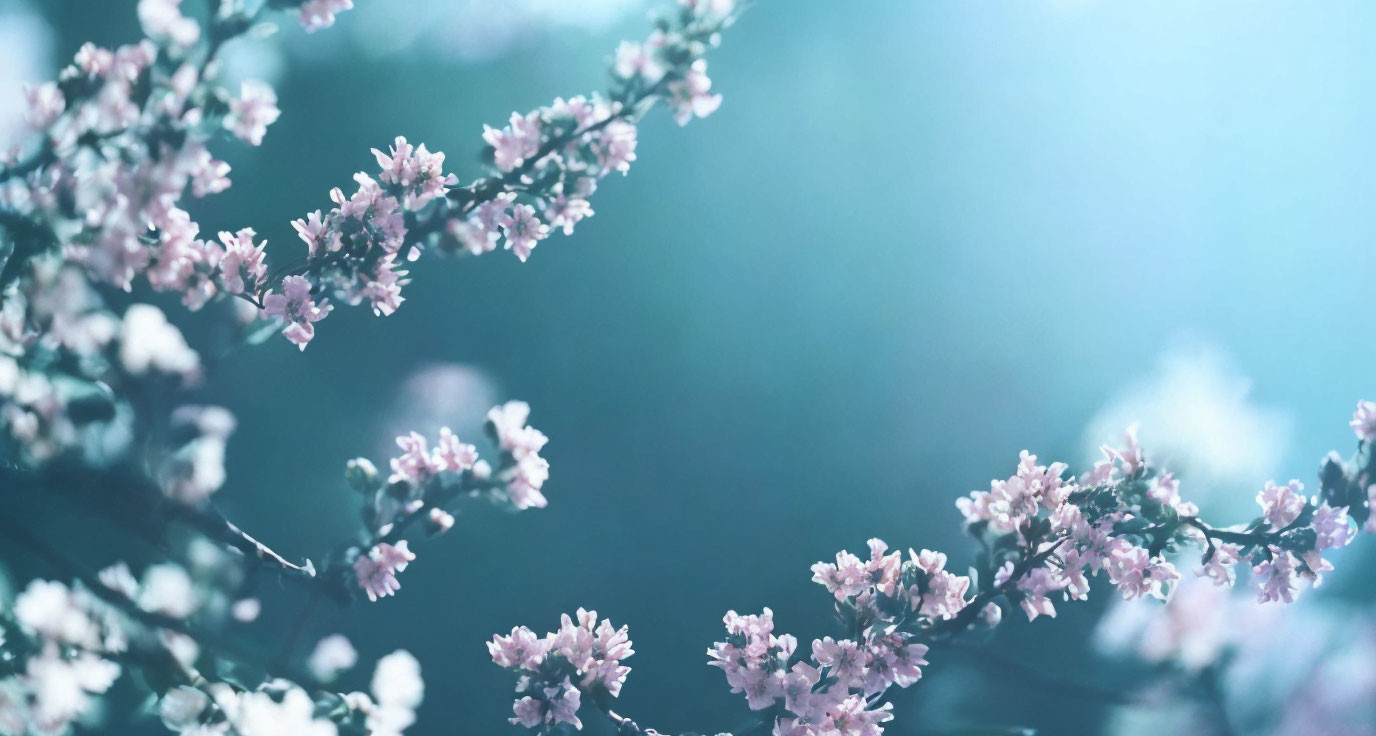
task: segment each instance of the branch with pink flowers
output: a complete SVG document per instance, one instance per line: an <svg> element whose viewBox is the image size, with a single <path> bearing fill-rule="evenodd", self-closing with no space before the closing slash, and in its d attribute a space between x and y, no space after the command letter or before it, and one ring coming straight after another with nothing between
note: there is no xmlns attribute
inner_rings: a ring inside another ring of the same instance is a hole
<svg viewBox="0 0 1376 736"><path fill-rule="evenodd" d="M367 303L381 316L398 308L407 273L397 267L429 250L460 256L508 248L522 260L556 228L568 233L592 212L589 200L599 181L635 161L636 121L661 102L683 123L718 107L702 57L736 15L731 3L685 0L658 20L649 41L618 48L609 93L563 100L484 131L490 173L464 186L443 170L444 156L398 138L388 152L374 150L381 172L356 175L356 192L331 191L332 208L291 223L307 247L305 256L269 272L265 245L251 228L204 239L181 201L215 195L230 186L229 167L210 153L214 138L226 133L256 147L279 114L271 88L247 81L235 96L218 84L218 56L224 45L254 30L274 9L294 12L308 32L329 26L352 0L221 0L203 22L183 14L179 0L141 0L137 9L148 40L111 50L85 45L57 81L26 90L34 140L0 164L0 481L38 516L73 507L150 548L157 559L138 579L122 561L93 573L18 525L0 528L0 541L25 552L67 583L35 578L14 600L14 616L0 622L8 665L0 671L0 686L25 695L19 702L0 698L0 721L54 733L87 716L123 670L137 670L159 698L159 717L172 731L255 734L264 722L287 731L397 734L411 723L422 693L417 661L402 651L379 660L370 692L333 693L327 684L358 657L338 635L319 640L302 670L295 648L317 599L374 601L397 593L418 541L450 529L462 504L482 501L517 510L545 507L545 435L529 426L524 402L506 402L488 412L489 458L445 428L428 438L414 432L400 437L387 474L362 457L349 462L344 481L362 497L364 527L314 561L274 547L223 515L211 499L226 486L225 453L236 419L223 408L184 403L207 370L207 361L160 309L139 301L112 310L108 290L177 292L193 311L214 304L232 318L213 323L207 341L241 346L278 331L303 348L334 302ZM255 582L263 571L306 588L308 599L276 656L240 646L227 628L260 615Z"/></svg>
<svg viewBox="0 0 1376 736"><path fill-rule="evenodd" d="M480 255L502 246L523 261L555 229L568 234L593 212L589 200L601 179L614 172L626 174L635 158L637 121L656 104L667 104L680 124L716 111L721 97L712 93L704 56L737 14L730 4L685 3L659 20L655 31L644 44L624 43L617 51L608 95L576 96L526 114L512 113L508 126L483 131L491 173L464 186L444 169L445 155L398 137L388 151L372 150L381 169L376 178L358 172L355 192L330 191L333 206L291 223L306 247L305 256L270 271L265 244L250 227L201 239L199 225L176 203L187 189L200 198L229 188L228 165L211 157L205 143L221 128L256 146L279 115L274 92L262 83L246 82L236 99L213 84L214 56L223 43L248 31L263 9L215 18L204 49L195 25L170 2L144 2L150 36L170 39L161 47L149 41L112 52L86 46L58 81L29 90L31 122L43 132L43 145L29 158L0 171L0 224L9 223L14 247L0 279L0 289L13 282L32 256L58 248L101 280L126 290L142 277L154 290L181 293L183 304L194 310L224 296L240 298L303 350L336 301L356 305L366 301L377 315L391 315L400 305L409 274L403 267L429 248L443 253ZM351 3L317 0L299 6L302 21L309 28L324 26Z"/></svg>
<svg viewBox="0 0 1376 736"><path fill-rule="evenodd" d="M918 683L929 654L973 631L998 626L1006 609L1018 608L1031 620L1056 614L1056 603L1087 599L1093 577L1103 577L1125 598L1167 598L1180 575L1176 562L1195 549L1200 555L1195 574L1223 587L1235 584L1237 565L1247 564L1259 603L1291 603L1307 583L1317 584L1332 567L1322 553L1348 545L1361 527L1372 531L1371 505L1376 502L1376 403L1362 401L1350 423L1359 440L1357 455L1346 463L1332 452L1321 466L1319 494L1306 497L1298 480L1282 486L1269 482L1256 496L1262 515L1243 527L1216 527L1201 520L1197 507L1181 498L1177 478L1149 463L1131 428L1121 448L1104 447L1104 459L1078 478L1068 478L1066 464L1038 465L1036 457L1023 451L1016 474L961 499L957 504L980 550L967 576L949 571L945 553L909 550L907 558L878 539L870 539L868 560L842 550L833 561L813 564L813 579L832 594L841 635L816 639L804 650L793 635L775 633L774 613L767 608L759 615L726 614L726 638L708 649L709 665L721 668L732 691L743 694L756 717L737 733L878 736L892 717L893 691ZM581 725L580 712L599 710L625 734L658 734L611 710L630 670L621 662L632 653L628 633L580 609L577 622L566 616L559 630L542 636L522 626L487 645L495 663L519 675L513 722L543 734Z"/></svg>

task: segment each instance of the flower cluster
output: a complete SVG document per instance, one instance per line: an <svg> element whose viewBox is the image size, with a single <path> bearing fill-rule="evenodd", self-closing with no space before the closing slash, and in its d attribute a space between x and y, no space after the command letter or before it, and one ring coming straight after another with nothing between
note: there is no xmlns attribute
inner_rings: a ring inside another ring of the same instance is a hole
<svg viewBox="0 0 1376 736"><path fill-rule="evenodd" d="M0 615L0 644L5 647L8 674L0 679L0 727L7 733L67 733L72 725L96 715L99 700L126 671L138 671L148 682L161 683L156 713L169 730L190 736L304 734L331 736L341 732L398 736L413 722L424 693L419 664L408 652L397 651L378 660L369 693L308 692L309 688L279 677L248 681L196 669L216 644L191 622L217 617L221 591L205 587L205 581L218 579L232 588L236 582L219 576L228 570L211 549L193 547L186 550L192 558L193 571L169 562L153 566L137 579L123 562L72 585L46 580L33 580ZM248 620L242 604L231 607L235 620ZM341 669L351 668L358 658L349 646L349 660Z"/></svg>
<svg viewBox="0 0 1376 736"><path fill-rule="evenodd" d="M722 669L733 692L745 693L750 709L759 710L781 707L775 729L780 734L834 733L878 734L879 724L891 720L891 703L878 704L878 696L892 686L906 687L921 679L927 647L893 628L893 619L875 607L865 610L850 608L858 635L854 638L813 640L809 656L794 661L798 641L791 635L774 635L773 613L767 607L761 614L741 616L732 610L725 615L727 639L709 649L710 664ZM850 604L875 605L879 596L893 594L899 584L900 553L883 555L884 543L871 539L871 548L877 550L871 582L844 599ZM879 566L891 571L880 573Z"/></svg>
<svg viewBox="0 0 1376 736"><path fill-rule="evenodd" d="M722 669L731 691L741 693L774 733L788 736L879 735L892 716L887 691L918 682L930 650L968 631L999 625L1005 605L1018 605L1030 620L1056 614L1056 602L1087 599L1093 576L1105 577L1125 599L1168 598L1181 575L1169 557L1191 546L1204 548L1197 578L1230 587L1240 562L1249 562L1258 602L1293 601L1303 578L1317 582L1331 566L1320 553L1347 545L1363 521L1370 527L1371 505L1376 497L1376 459L1367 425L1373 405L1362 401L1351 423L1360 441L1357 461L1349 465L1330 455L1321 470L1321 495L1305 497L1301 483L1267 484L1256 497L1262 514L1244 528L1216 528L1200 520L1197 506L1181 499L1177 478L1151 465L1130 427L1121 447L1103 447L1103 460L1078 478L1069 477L1065 463L1038 464L1036 456L1023 451L1015 474L957 501L957 506L982 549L969 576L948 572L946 555L928 550L908 552L907 559L878 539L870 539L867 559L844 551L812 566L813 580L830 592L847 637L814 639L809 652L799 651L795 636L775 633L772 610L744 617L731 610L724 619L727 636L708 650L709 664ZM570 721L577 709L576 689L546 679L539 682L549 692L516 709L533 713L527 725ZM549 646L522 628L490 645L497 663L509 667L542 662ZM625 733L654 734L608 711Z"/></svg>
<svg viewBox="0 0 1376 736"><path fill-rule="evenodd" d="M541 637L526 627L514 628L509 636L496 636L486 645L495 664L519 674L512 723L544 731L557 724L568 724L581 729L582 725L578 713L585 700L605 707L606 698L617 698L630 668L620 662L633 654L626 626L615 628L608 619L599 620L595 612L579 608L575 620L564 614L559 630Z"/></svg>
<svg viewBox="0 0 1376 736"><path fill-rule="evenodd" d="M552 104L529 113L512 113L504 128L485 127L482 137L494 172L461 188L457 177L443 172L444 155L398 137L388 152L373 150L381 170L377 177L356 173L357 190L347 197L338 187L329 193L335 206L326 213L318 210L292 223L308 250L305 260L290 268L282 284L259 283L267 317L285 322L284 336L303 348L315 334L310 324L327 315L328 309L290 311L268 306L270 298L281 304L277 289L293 288L302 304L328 293L351 305L367 301L377 316L391 315L400 305L408 274L399 264L416 260L431 242L442 252L481 255L502 246L524 261L554 229L569 235L578 223L593 214L589 199L602 178L613 172L626 173L635 158L637 131L635 122L653 103L664 101L680 123L712 113L722 98L711 93L703 53L717 43L720 30L731 22L734 10L728 2L715 7L687 2L673 19L665 19L645 44L622 44L613 67L616 84L608 100L599 95L558 98Z"/></svg>
<svg viewBox="0 0 1376 736"><path fill-rule="evenodd" d="M361 172L355 175L357 190L347 197L339 187L329 193L335 206L326 213L317 210L291 223L308 249L301 274L289 274L282 281L280 294L269 288L262 296L267 316L285 322L284 336L304 349L314 334L313 324L330 312L323 299L318 307L312 300L312 292L330 291L352 305L367 300L377 315L391 315L403 301L401 294L407 272L398 268L398 256L414 261L420 251L414 247L401 254L408 233L407 214L419 212L437 198L445 196L458 179L443 173L444 153L430 153L423 144L415 146L398 136L388 154L372 149L382 171L376 180Z"/></svg>
<svg viewBox="0 0 1376 736"><path fill-rule="evenodd" d="M547 442L547 436L527 424L530 408L525 402L513 401L492 409L487 416L487 430L502 452L504 473L509 479L505 485L506 497L516 509L543 508L548 504L541 488L549 476L549 463L539 453Z"/></svg>
<svg viewBox="0 0 1376 736"><path fill-rule="evenodd" d="M415 559L415 554L410 551L406 540L401 540L395 546L387 543L380 543L371 548L366 555L360 556L356 561L354 567L359 587L365 592L370 601L376 601L380 598L392 595L401 588L395 574L405 570L408 564Z"/></svg>
<svg viewBox="0 0 1376 736"><path fill-rule="evenodd" d="M294 654L311 606L302 610L279 657L268 663L237 643L235 625L257 619L272 602L259 600L259 575L271 574L340 603L395 595L422 526L433 535L453 527L457 502L483 497L513 511L546 506L546 435L528 425L529 406L515 401L491 409L486 424L493 448L487 461L446 427L435 436L405 435L387 474L360 458L349 463L346 480L363 495L365 525L356 541L337 545L315 563L294 564L224 517L214 502L226 485L225 456L237 420L223 408L187 401L225 348L251 344L276 331L303 348L336 305L367 303L381 316L401 305L407 264L428 248L456 252L463 226L486 226L487 251L500 239L524 261L537 241L592 214L587 199L602 176L626 170L635 157L635 123L652 105L693 106L701 117L717 106L700 58L732 16L729 4L685 4L662 28L654 58L664 71L648 86L621 76L609 98L572 98L540 111L516 142L489 131L491 145L522 146L520 163L493 160L489 175L463 186L444 170L445 156L397 137L387 151L373 150L379 171L355 176L355 191L332 190L330 206L291 223L306 247L303 259L270 269L267 240L251 227L204 233L187 198L213 197L232 185L216 141L233 138L257 147L280 115L275 91L252 79L230 91L221 80L219 50L258 27L271 11L290 10L308 33L329 26L352 0L280 0L244 3L183 4L178 0L140 0L137 15L148 39L112 50L86 44L56 81L25 90L33 139L0 155L0 481L23 490L24 503L74 505L155 544L143 552L166 557L137 577L122 563L91 574L18 524L6 522L3 535L34 551L34 560L68 571L72 584L36 581L10 606L0 599L0 733L59 733L99 721L99 700L125 672L171 731L198 736L365 733L395 736L412 723L423 693L416 660L402 652L381 659L369 693L332 693L319 686L354 666L359 653L337 639L306 661ZM583 701L615 697L628 669L619 663L632 652L625 632L582 612L558 632L542 672L561 660L572 691L534 673L520 717L550 719ZM176 294L188 309L212 312L192 333L148 302L149 291Z"/></svg>
<svg viewBox="0 0 1376 736"><path fill-rule="evenodd" d="M200 228L179 204L188 192L199 199L229 188L228 165L212 156L207 144L219 129L257 146L279 113L273 91L261 82L245 81L237 98L215 84L208 58L198 62L194 48L203 35L197 22L182 15L177 0L142 0L138 13L150 40L110 50L86 44L56 80L27 90L28 120L39 134L39 146L0 172L0 204L23 236L22 250L31 253L61 245L68 260L81 263L102 280L128 291L141 273L156 290L180 292L186 305L197 309L217 293L242 293L237 270L243 253L231 243L197 238ZM232 15L217 20L212 34L232 37L248 30L252 16Z"/></svg>
<svg viewBox="0 0 1376 736"><path fill-rule="evenodd" d="M204 736L208 734L241 734L245 736L335 736L340 733L365 733L383 736L398 736L414 722L416 709L423 699L424 687L418 661L408 652L399 650L377 660L369 692L354 691L346 694L324 693L313 694L287 679L271 679L250 690L227 682L176 686L163 695L158 705L159 717L169 730L188 736Z"/></svg>
<svg viewBox="0 0 1376 736"><path fill-rule="evenodd" d="M0 311L0 452L9 462L23 466L41 465L70 452L78 452L86 462L100 466L129 451L133 416L130 403L110 391L126 394L161 387L184 388L198 384L203 370L200 356L157 307L138 303L128 305L122 316L110 310L79 269L47 255L34 261L30 277L3 291L4 304ZM197 488L182 488L180 481L169 482L169 495L204 497L220 486L212 481L223 453L206 443L196 463ZM227 436L233 425L208 427L206 432Z"/></svg>
<svg viewBox="0 0 1376 736"><path fill-rule="evenodd" d="M372 150L381 169L375 177L359 172L353 194L334 188L329 211L317 210L291 223L306 246L306 257L269 273L265 243L251 227L206 238L181 203L186 193L203 198L229 188L229 165L211 155L207 144L220 129L256 147L280 114L274 91L260 81L244 81L235 96L215 83L211 61L223 42L247 31L262 11L218 14L207 32L181 12L179 0L142 0L138 12L150 40L111 51L87 45L56 82L28 89L29 118L42 135L42 146L0 171L0 221L24 239L23 254L58 249L102 280L129 291L141 275L154 290L179 293L188 309L199 309L218 296L236 297L257 308L259 318L279 325L283 336L303 349L331 309L330 299L353 305L365 302L381 317L398 309L409 272L401 267L432 243L444 252L482 254L502 245L524 260L554 228L570 234L577 223L593 213L588 200L602 176L627 172L635 158L636 120L658 101L668 105L679 123L714 112L722 99L710 91L703 55L734 16L732 3L685 3L642 44L622 45L614 65L615 86L609 97L573 97L525 115L513 113L507 128L484 130L494 174L459 188L457 176L443 172L444 155L398 137L388 151ZM310 0L295 4L307 32L330 26L352 0ZM23 257L0 273L0 288L23 267Z"/></svg>
<svg viewBox="0 0 1376 736"><path fill-rule="evenodd" d="M734 3L722 2L709 4L684 2L676 16L660 20L646 43L623 42L618 48L612 68L615 84L607 100L600 96L559 98L550 105L528 113L513 112L503 128L485 127L483 139L490 147L488 153L499 178L474 189L475 195L494 181L501 187L496 195L465 208L469 216L448 218L445 228L449 246L477 255L494 250L499 243L524 262L541 239L557 228L569 235L580 221L594 214L589 201L600 179L613 172L626 174L635 158L637 135L635 121L649 104L662 99L681 126L694 117L706 117L720 106L722 96L711 94L703 53L718 42L718 33L734 19Z"/></svg>
<svg viewBox="0 0 1376 736"><path fill-rule="evenodd" d="M475 445L464 443L447 427L441 427L433 448L425 436L415 432L395 438L401 453L390 460L391 476L384 477L367 458L350 460L345 475L350 485L365 496L364 515L375 542L369 548L355 551L358 555L351 563L357 585L372 601L394 594L400 587L396 577L415 557L402 537L413 524L425 522L431 533L443 533L454 525L453 506L463 500L485 495L495 503L517 510L543 507L548 503L541 490L549 475L549 464L539 453L548 440L544 434L527 424L530 408L525 402L511 401L490 409L485 426L500 455L496 467L481 458Z"/></svg>
<svg viewBox="0 0 1376 736"><path fill-rule="evenodd" d="M337 14L353 8L353 0L307 0L300 5L299 15L300 23L307 33L311 33L333 25Z"/></svg>
<svg viewBox="0 0 1376 736"><path fill-rule="evenodd" d="M0 680L0 724L10 733L39 732L63 732L73 722L87 715L95 706L97 696L107 691L121 674L121 667L111 658L126 650L127 643L121 629L108 619L98 600L82 589L74 589L55 581L35 580L13 601L12 618L15 626L7 631L14 638L23 637L27 658L19 661L18 674ZM8 645L13 648L21 642L12 640Z"/></svg>

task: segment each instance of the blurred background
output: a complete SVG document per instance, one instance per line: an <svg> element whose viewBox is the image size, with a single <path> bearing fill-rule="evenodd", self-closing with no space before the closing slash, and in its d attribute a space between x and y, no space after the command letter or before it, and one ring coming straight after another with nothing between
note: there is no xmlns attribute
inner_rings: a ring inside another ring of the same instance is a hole
<svg viewBox="0 0 1376 736"><path fill-rule="evenodd" d="M502 253L476 260L423 259L400 312L382 320L361 309L336 311L304 354L280 339L225 362L200 395L239 414L218 504L288 557L317 556L354 529L355 498L341 480L348 457L389 458L398 430L476 429L492 401L523 398L550 441L549 509L511 517L486 509L463 515L448 537L422 547L398 598L315 617L312 634L347 633L366 658L404 647L421 657L428 693L415 734L507 733L513 682L491 664L482 642L521 623L542 631L579 605L629 625L637 654L620 705L639 722L666 731L730 729L746 710L704 658L725 611L773 608L779 628L807 641L831 632L829 596L810 581L809 565L877 535L895 546L947 550L958 568L971 558L954 499L1013 471L1020 448L1080 466L1136 419L1146 446L1182 472L1184 494L1231 521L1252 518L1255 492L1267 479L1311 481L1323 452L1354 447L1346 422L1357 399L1372 396L1373 189L1376 185L1376 6L1361 2L1003 2L839 3L762 0L726 35L708 70L726 102L717 115L681 130L662 112L644 121L632 174L606 182L575 237L546 240L526 265ZM363 0L332 29L309 37L287 22L277 37L233 48L228 73L273 82L284 114L258 150L226 146L235 186L192 213L209 231L254 226L277 255L301 248L288 221L320 206L396 134L443 151L462 181L477 177L481 127L560 97L604 88L606 63L619 40L643 38L651 3L638 0ZM924 682L896 699L897 733L923 733L975 724L1033 726L1051 733L1097 733L1122 719L1102 702L951 654L935 658ZM19 118L20 83L50 78L84 40L115 45L138 37L133 0L0 0L0 136ZM1132 673L1095 653L1091 633L1107 602L1103 596L1033 626L1014 620L993 641L999 654L1076 680L1112 683ZM1370 540L1346 550L1326 587L1300 604L1366 607ZM267 597L257 632L273 642L301 604L293 590ZM194 342L196 320L169 309Z"/></svg>

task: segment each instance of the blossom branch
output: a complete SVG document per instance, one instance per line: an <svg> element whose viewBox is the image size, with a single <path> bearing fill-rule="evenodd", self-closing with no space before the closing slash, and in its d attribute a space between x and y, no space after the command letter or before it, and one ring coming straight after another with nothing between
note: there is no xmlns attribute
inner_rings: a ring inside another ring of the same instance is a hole
<svg viewBox="0 0 1376 736"><path fill-rule="evenodd" d="M1320 470L1321 495L1307 498L1298 480L1283 486L1268 482L1256 498L1263 514L1243 529L1219 528L1201 521L1195 505L1181 499L1175 476L1150 465L1130 428L1122 448L1104 447L1104 460L1077 479L1067 478L1065 464L1040 465L1024 451L1016 474L958 501L969 532L983 548L969 576L948 572L946 554L910 550L908 559L872 538L868 561L847 552L813 566L813 579L831 592L846 638L813 640L809 657L791 635L774 633L773 611L743 616L731 611L724 617L728 637L708 650L711 665L722 669L730 686L782 736L879 735L892 718L891 687L905 688L920 680L928 653L942 646L967 647L960 639L966 632L999 625L1005 603L1022 609L1029 619L1056 615L1055 600L1086 600L1092 576L1105 576L1124 598L1167 597L1180 574L1167 556L1191 547L1205 548L1196 574L1224 586L1233 585L1237 563L1249 561L1259 602L1292 602L1305 578L1316 583L1332 567L1321 554L1351 542L1360 519L1372 531L1371 505L1376 502L1376 484L1372 484L1372 447L1376 440L1376 403L1362 401L1350 423L1359 440L1358 461L1347 465L1331 454ZM618 694L628 670L619 660L630 654L630 642L618 630L615 648L610 645L612 631L605 621L594 630L597 614L580 610L576 625L566 615L559 630L541 637L523 626L493 639L488 648L496 664L519 673L514 722L545 733L559 724L578 724L579 703L590 701L605 711L607 699Z"/></svg>
<svg viewBox="0 0 1376 736"><path fill-rule="evenodd" d="M483 497L518 510L544 507L549 465L539 453L547 438L525 422L530 407L513 401L490 411L487 427L498 453L490 464L444 427L432 451L416 432L397 440L402 451L384 480L365 459L351 461L346 478L363 496L367 524L355 541L339 544L317 565L290 561L220 513L209 498L224 486L224 452L235 421L224 408L175 404L206 372L200 356L158 308L136 302L119 312L107 308L101 289L131 290L139 279L156 291L176 291L191 310L228 296L252 306L259 328L266 322L303 347L335 297L389 315L400 303L405 273L395 267L429 247L445 252L479 254L502 244L524 261L551 229L570 230L593 212L587 202L598 180L635 160L635 120L662 101L681 124L717 109L702 56L735 16L730 4L685 2L642 44L622 44L609 97L563 99L484 134L493 173L464 187L442 171L443 156L398 139L389 152L374 151L382 170L377 180L360 174L358 193L331 192L336 208L292 223L309 249L305 259L268 273L264 245L250 228L200 240L199 226L180 205L183 196L210 196L230 186L228 165L210 154L209 142L221 129L255 146L278 116L275 93L263 83L246 82L236 97L216 84L218 54L225 43L246 33L266 9L296 9L308 32L328 25L352 0L268 0L249 12L230 0L204 26L180 13L180 0L141 0L137 9L148 40L111 50L86 44L57 81L25 90L37 142L26 158L0 163L0 233L7 248L0 277L0 475L92 505L161 541L173 522L197 533L187 547L207 541L230 552L211 590L192 591L190 577L173 560L153 565L139 582L122 563L93 576L70 567L75 587L35 580L21 597L20 628L42 640L43 655L29 658L24 688L76 683L78 697L58 709L42 702L19 715L51 730L73 721L112 683L123 654L108 646L77 672L67 631L44 631L46 619L80 622L86 631L105 631L87 592L130 618L135 635L153 634L188 674L202 644L221 663L253 665L257 658L188 619L207 596L241 622L258 616L259 602L242 596L258 571L273 570L309 589L309 598L272 670L312 685L355 656L336 645L321 662L314 651L308 676L289 671L292 650L322 592L338 602L392 595L414 554L408 545L423 523L433 535L451 528L456 504ZM160 716L171 729L252 732L255 721L303 733L326 719L349 731L395 734L412 721L420 698L418 664L400 652L380 660L371 694L310 694L287 680L182 678L161 689Z"/></svg>

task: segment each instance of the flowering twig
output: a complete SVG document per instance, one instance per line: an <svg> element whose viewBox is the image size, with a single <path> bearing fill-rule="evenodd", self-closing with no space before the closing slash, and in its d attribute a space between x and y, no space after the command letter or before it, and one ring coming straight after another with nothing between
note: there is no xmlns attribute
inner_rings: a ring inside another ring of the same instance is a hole
<svg viewBox="0 0 1376 736"><path fill-rule="evenodd" d="M1243 529L1221 528L1203 522L1195 505L1181 499L1175 476L1149 465L1130 428L1122 448L1104 447L1104 460L1077 479L1067 479L1065 464L1040 465L1024 451L1015 475L959 501L970 534L982 544L979 559L968 577L947 571L944 553L910 551L907 561L878 539L870 540L868 561L846 552L813 566L814 580L831 592L846 637L814 639L809 657L791 634L774 634L773 612L766 608L760 615L726 614L727 638L708 650L712 665L723 669L729 685L782 736L818 736L838 733L877 736L892 717L888 692L918 682L928 654L942 646L966 646L959 639L969 631L998 625L1005 605L1020 607L1030 620L1056 614L1055 600L1085 600L1092 575L1106 576L1124 598L1167 597L1180 574L1166 555L1203 547L1198 575L1223 586L1233 585L1237 563L1250 561L1259 602L1294 601L1301 579L1317 580L1332 567L1320 553L1349 544L1362 521L1371 529L1371 504L1376 501L1372 446L1376 439L1376 404L1361 401L1350 424L1360 440L1357 460L1349 465L1331 454L1321 469L1321 494L1309 499L1297 480L1283 486L1268 483L1256 497L1263 514ZM495 663L520 674L514 722L545 733L564 723L577 725L580 702L589 701L604 709L608 698L617 696L629 670L619 661L632 652L623 627L613 640L605 620L589 641L597 615L579 610L579 626L566 616L559 631L540 637L522 626L488 644Z"/></svg>
<svg viewBox="0 0 1376 736"><path fill-rule="evenodd" d="M278 329L303 347L334 301L367 302L381 315L399 306L406 273L397 267L425 251L479 254L503 245L524 261L553 228L567 232L593 212L588 201L598 181L635 161L636 121L655 104L665 102L680 125L717 109L702 56L736 15L729 2L686 2L662 19L646 44L622 44L607 97L573 97L484 131L491 174L464 186L442 170L444 156L398 138L388 152L374 151L381 170L376 179L360 174L356 194L330 193L336 207L292 223L307 247L306 258L268 272L264 242L248 227L202 240L181 198L210 196L230 186L228 164L212 157L209 143L221 130L256 146L279 114L271 88L246 81L236 95L218 85L216 59L225 43L246 33L270 10L296 10L308 32L327 26L352 0L222 0L204 25L181 14L180 0L139 0L138 12L148 40L111 50L85 44L57 81L27 89L29 123L39 132L30 148L0 162L0 478L77 501L158 541L165 556L180 542L190 564L224 558L203 591L175 561L152 565L139 582L122 562L95 575L58 564L77 584L34 580L16 602L16 624L36 648L15 661L13 677L0 684L33 695L15 715L0 696L0 723L16 718L58 731L87 713L89 700L110 687L126 657L119 635L159 638L151 652L168 654L189 677L160 682L159 716L172 730L260 735L254 724L271 723L284 732L310 732L325 722L349 732L396 734L411 722L420 699L418 664L400 652L380 660L371 693L305 692L357 657L347 644L311 653L309 675L291 671L295 648L317 600L377 599L396 593L422 526L432 535L452 527L457 504L482 497L517 510L544 507L549 465L539 453L547 438L526 423L529 406L511 401L490 411L487 424L496 452L489 462L443 427L432 450L417 432L404 436L386 478L364 458L351 461L345 478L363 497L365 528L315 561L293 562L220 513L210 498L225 485L224 456L235 418L219 406L178 405L204 376L208 366L161 310L136 300L119 311L107 306L107 287L177 292L190 310L221 300L230 308L247 343ZM296 682L217 672L257 660L217 633L226 612L237 622L255 619L261 603L248 595L260 570L307 587L309 596L271 668ZM40 695L77 678L79 697L55 705ZM129 618L127 630L102 624L108 606ZM192 675L202 647L218 670ZM83 641L44 621L74 621ZM104 632L110 640L84 649L88 632ZM167 534L172 524L195 535ZM205 605L206 621L191 619Z"/></svg>

